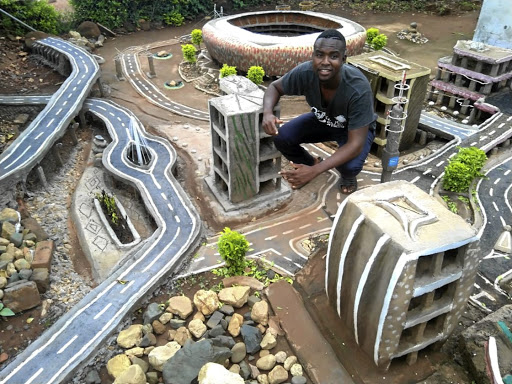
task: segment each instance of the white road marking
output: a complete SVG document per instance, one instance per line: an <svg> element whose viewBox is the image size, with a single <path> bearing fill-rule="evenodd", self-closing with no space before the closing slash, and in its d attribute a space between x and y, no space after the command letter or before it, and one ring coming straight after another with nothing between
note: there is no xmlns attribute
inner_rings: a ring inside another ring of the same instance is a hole
<svg viewBox="0 0 512 384"><path fill-rule="evenodd" d="M489 193L490 196L493 197L493 188L490 188Z"/></svg>
<svg viewBox="0 0 512 384"><path fill-rule="evenodd" d="M423 175L427 175L428 174L433 170L430 168L428 169L424 172L423 171Z"/></svg>
<svg viewBox="0 0 512 384"><path fill-rule="evenodd" d="M47 128L53 123L55 119L53 119L55 118L51 119L49 123L47 124L46 128Z"/></svg>
<svg viewBox="0 0 512 384"><path fill-rule="evenodd" d="M168 202L167 206L171 211L175 211L174 210L171 204L169 203Z"/></svg>
<svg viewBox="0 0 512 384"><path fill-rule="evenodd" d="M136 281L132 280L119 292L122 294L124 294L135 282Z"/></svg>
<svg viewBox="0 0 512 384"><path fill-rule="evenodd" d="M506 223L502 216L500 216L500 219L503 226L507 225L506 224Z"/></svg>
<svg viewBox="0 0 512 384"><path fill-rule="evenodd" d="M26 384L30 384L42 373L44 369L42 368L40 368L29 380L24 383Z"/></svg>
<svg viewBox="0 0 512 384"><path fill-rule="evenodd" d="M112 305L112 303L108 303L100 312L95 315L93 319L96 320L104 314Z"/></svg>
<svg viewBox="0 0 512 384"><path fill-rule="evenodd" d="M163 199L167 201L167 197L162 191L161 195Z"/></svg>
<svg viewBox="0 0 512 384"><path fill-rule="evenodd" d="M22 154L21 154L13 161L8 165L4 168L6 169L10 168L13 165L29 151L30 148L31 150L31 145L29 145L23 152Z"/></svg>
<svg viewBox="0 0 512 384"><path fill-rule="evenodd" d="M496 211L499 212L499 209L495 202L493 201L492 203Z"/></svg>
<svg viewBox="0 0 512 384"><path fill-rule="evenodd" d="M74 335L73 338L72 338L56 353L59 354L60 354L70 345L78 338L78 335Z"/></svg>
<svg viewBox="0 0 512 384"><path fill-rule="evenodd" d="M264 239L264 240L268 241L273 239L277 237L277 235L273 235L275 236L271 236Z"/></svg>
<svg viewBox="0 0 512 384"><path fill-rule="evenodd" d="M445 161L444 160L436 164L436 167L438 167L444 163Z"/></svg>
<svg viewBox="0 0 512 384"><path fill-rule="evenodd" d="M175 214L175 219L177 223L180 223L180 219L177 214L176 216Z"/></svg>
<svg viewBox="0 0 512 384"><path fill-rule="evenodd" d="M511 170L507 170L504 174L506 176L511 173Z"/></svg>
<svg viewBox="0 0 512 384"><path fill-rule="evenodd" d="M42 136L45 132L41 132L33 139L36 140Z"/></svg>
<svg viewBox="0 0 512 384"><path fill-rule="evenodd" d="M299 228L299 229L303 229L308 227L312 225L313 224L307 224L305 225L304 225L300 227Z"/></svg>
<svg viewBox="0 0 512 384"><path fill-rule="evenodd" d="M415 177L412 181L411 179L411 183L414 183L420 179L420 176Z"/></svg>
<svg viewBox="0 0 512 384"><path fill-rule="evenodd" d="M295 230L289 230L284 232L281 234L286 235L293 232Z"/></svg>
<svg viewBox="0 0 512 384"><path fill-rule="evenodd" d="M501 179L502 178L497 178L494 183L495 186Z"/></svg>

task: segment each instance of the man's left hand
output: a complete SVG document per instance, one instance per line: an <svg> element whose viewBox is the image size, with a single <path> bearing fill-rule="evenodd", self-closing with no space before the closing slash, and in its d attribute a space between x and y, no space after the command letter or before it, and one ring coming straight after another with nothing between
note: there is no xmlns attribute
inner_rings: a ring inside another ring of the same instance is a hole
<svg viewBox="0 0 512 384"><path fill-rule="evenodd" d="M310 181L318 175L313 166L310 166L302 164L296 164L290 161L290 163L294 168L294 170L286 171L281 171L280 173L284 179L288 181L291 185L293 189L299 189Z"/></svg>

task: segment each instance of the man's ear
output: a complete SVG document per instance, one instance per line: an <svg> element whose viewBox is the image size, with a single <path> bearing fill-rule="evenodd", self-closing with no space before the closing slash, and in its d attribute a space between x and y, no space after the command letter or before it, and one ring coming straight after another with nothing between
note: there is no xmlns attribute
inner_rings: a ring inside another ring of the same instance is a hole
<svg viewBox="0 0 512 384"><path fill-rule="evenodd" d="M348 54L344 53L343 56L342 62L343 64L346 63L347 55Z"/></svg>

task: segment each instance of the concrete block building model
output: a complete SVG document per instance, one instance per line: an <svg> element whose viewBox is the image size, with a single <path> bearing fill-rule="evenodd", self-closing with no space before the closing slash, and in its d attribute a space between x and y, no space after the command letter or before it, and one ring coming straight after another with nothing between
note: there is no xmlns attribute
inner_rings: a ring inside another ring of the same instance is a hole
<svg viewBox="0 0 512 384"><path fill-rule="evenodd" d="M446 340L457 324L472 290L479 260L476 250L470 246L478 240L477 231L459 216L454 214L439 202L412 184L404 181L395 181L364 189L351 195L338 210L331 232L326 264L326 291L330 302L363 351L369 355L379 367L388 368L393 359L404 356L411 365L416 361L418 352L431 344Z"/></svg>

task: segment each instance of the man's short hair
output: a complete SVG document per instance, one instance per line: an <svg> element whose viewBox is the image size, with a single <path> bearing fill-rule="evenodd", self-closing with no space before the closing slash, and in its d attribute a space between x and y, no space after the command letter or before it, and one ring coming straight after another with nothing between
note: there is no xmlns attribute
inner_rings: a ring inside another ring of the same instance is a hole
<svg viewBox="0 0 512 384"><path fill-rule="evenodd" d="M346 42L345 38L341 32L340 32L336 29L328 29L326 30L325 30L321 33L320 34L315 41L315 46L319 39L329 39L340 40L342 43L345 50L346 47Z"/></svg>

